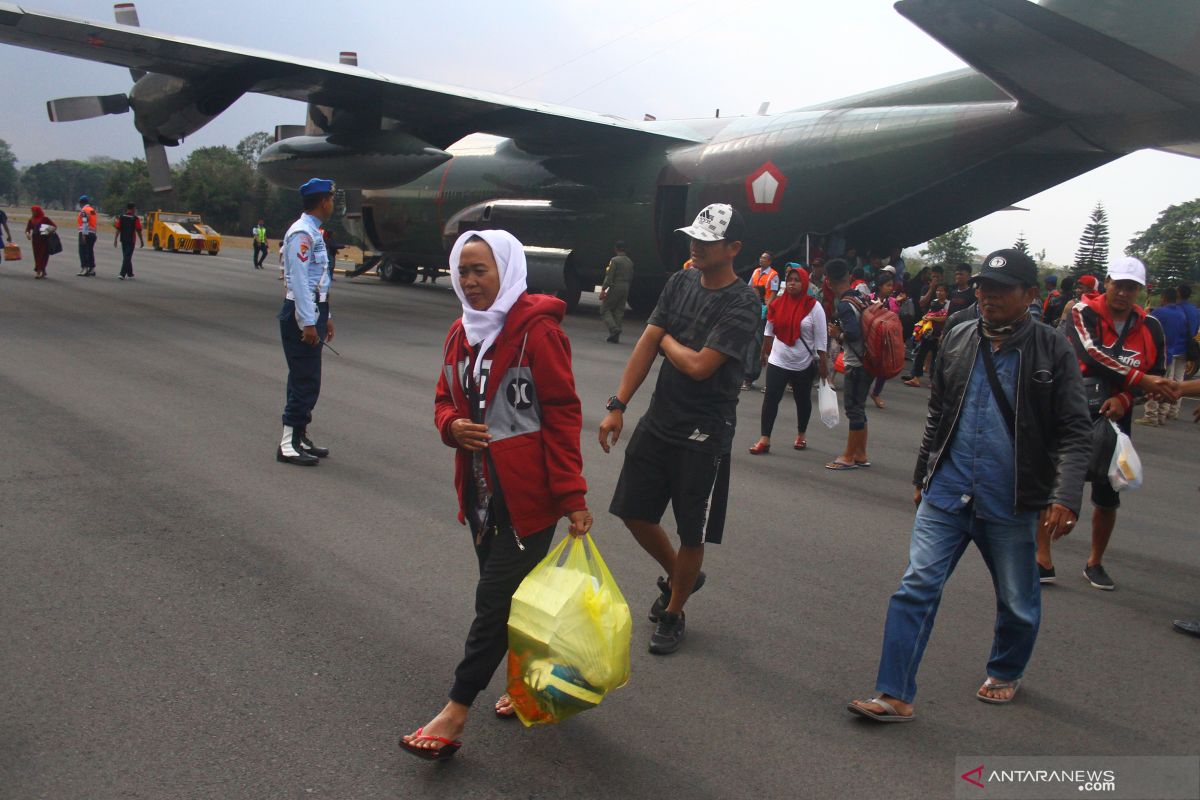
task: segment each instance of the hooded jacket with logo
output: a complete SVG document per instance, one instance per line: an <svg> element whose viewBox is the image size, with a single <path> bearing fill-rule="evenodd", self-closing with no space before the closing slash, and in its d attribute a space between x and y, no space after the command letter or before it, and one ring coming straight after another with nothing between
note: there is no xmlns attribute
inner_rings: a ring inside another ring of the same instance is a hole
<svg viewBox="0 0 1200 800"><path fill-rule="evenodd" d="M583 476L580 443L582 427L581 404L575 390L569 341L560 326L567 306L553 297L523 294L513 306L490 353L491 366L484 388L484 419L492 438L486 451L489 480L499 485L511 526L520 538L546 529L571 512L585 510L586 481ZM451 326L444 345L443 369L436 389L435 422L445 445L456 448L455 484L459 500L459 522L466 524L468 482L472 479L472 453L460 448L450 431L453 421L472 418L465 378L473 355L460 319Z"/></svg>
<svg viewBox="0 0 1200 800"><path fill-rule="evenodd" d="M1165 339L1160 322L1135 304L1130 313L1130 328L1119 353L1113 349L1122 331L1114 321L1103 293L1090 293L1071 306L1067 331L1084 377L1104 379L1110 386L1110 395L1119 398L1127 411L1133 407L1134 398L1144 394L1137 388L1145 374L1165 375Z"/></svg>

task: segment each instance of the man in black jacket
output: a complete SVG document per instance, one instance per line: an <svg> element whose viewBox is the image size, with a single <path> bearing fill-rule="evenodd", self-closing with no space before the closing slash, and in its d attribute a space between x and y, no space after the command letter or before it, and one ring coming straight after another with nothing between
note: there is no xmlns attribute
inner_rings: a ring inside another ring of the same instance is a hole
<svg viewBox="0 0 1200 800"><path fill-rule="evenodd" d="M889 604L875 699L850 703L850 712L884 722L912 720L917 671L933 625L945 583L968 545L974 541L994 579L998 608L994 641L985 681L975 695L985 703L1011 702L1033 651L1040 620L1040 587L1036 559L1035 529L1043 509L1042 524L1056 539L1070 532L1076 523L1091 444L1091 428L1079 367L1069 343L1049 327L1035 323L1028 309L1037 292L1037 265L1017 250L1002 250L989 254L979 274L973 277L980 321L946 329L932 378L932 396L914 478L917 512L910 548L910 564Z"/></svg>

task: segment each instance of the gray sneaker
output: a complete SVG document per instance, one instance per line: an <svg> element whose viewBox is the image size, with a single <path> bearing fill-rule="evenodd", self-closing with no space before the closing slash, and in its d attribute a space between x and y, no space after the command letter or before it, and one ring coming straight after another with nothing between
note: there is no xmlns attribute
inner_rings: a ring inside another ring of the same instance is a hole
<svg viewBox="0 0 1200 800"><path fill-rule="evenodd" d="M663 612L651 637L649 648L651 654L662 655L674 653L680 647L685 631L685 615L682 611L679 615Z"/></svg>
<svg viewBox="0 0 1200 800"><path fill-rule="evenodd" d="M648 615L649 621L657 623L660 617L665 611L670 602L672 593L671 588L666 578L659 576L657 583L660 593L659 597L654 600ZM697 592L705 585L706 575L701 570L693 586L692 595Z"/></svg>
<svg viewBox="0 0 1200 800"><path fill-rule="evenodd" d="M1094 566L1085 566L1084 576L1094 588L1107 591L1111 591L1115 589L1115 583L1109 576L1103 566L1098 564Z"/></svg>

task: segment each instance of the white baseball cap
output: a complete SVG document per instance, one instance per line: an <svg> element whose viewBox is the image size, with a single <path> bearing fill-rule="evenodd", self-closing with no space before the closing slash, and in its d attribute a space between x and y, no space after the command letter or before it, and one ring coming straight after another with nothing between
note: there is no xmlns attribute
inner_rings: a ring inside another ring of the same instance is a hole
<svg viewBox="0 0 1200 800"><path fill-rule="evenodd" d="M734 241L743 241L745 234L745 223L739 212L728 204L717 203L708 205L700 211L692 225L675 229L693 239L710 242L723 240Z"/></svg>
<svg viewBox="0 0 1200 800"><path fill-rule="evenodd" d="M1143 286L1146 286L1146 268L1142 261L1133 257L1125 256L1117 259L1110 264L1106 276L1113 281L1124 280L1132 280Z"/></svg>

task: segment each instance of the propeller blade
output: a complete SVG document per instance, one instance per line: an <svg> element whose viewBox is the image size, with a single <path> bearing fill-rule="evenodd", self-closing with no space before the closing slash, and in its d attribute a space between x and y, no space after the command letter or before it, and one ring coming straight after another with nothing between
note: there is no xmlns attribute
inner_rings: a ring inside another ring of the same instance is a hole
<svg viewBox="0 0 1200 800"><path fill-rule="evenodd" d="M165 146L160 143L143 138L149 177L152 188L155 192L166 192L172 190L170 167L166 152Z"/></svg>
<svg viewBox="0 0 1200 800"><path fill-rule="evenodd" d="M47 111L52 122L61 122L76 121L110 115L127 113L130 109L128 97L122 94L115 95L63 98L47 101Z"/></svg>
<svg viewBox="0 0 1200 800"><path fill-rule="evenodd" d="M133 27L140 27L140 22L138 16L136 7L134 3L125 2L114 4L114 16L117 23ZM130 73L135 83L147 74L147 73L139 69L131 68Z"/></svg>

